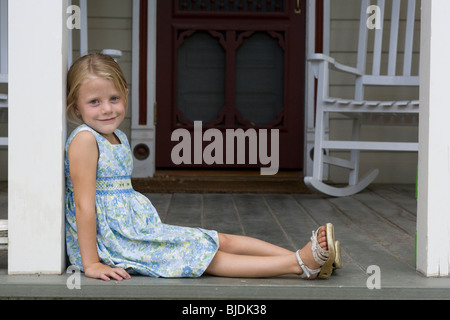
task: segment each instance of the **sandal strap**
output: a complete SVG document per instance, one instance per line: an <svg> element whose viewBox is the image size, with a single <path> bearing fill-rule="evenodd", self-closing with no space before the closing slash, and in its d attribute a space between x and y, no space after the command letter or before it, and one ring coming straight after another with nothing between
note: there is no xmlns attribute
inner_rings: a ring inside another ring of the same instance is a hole
<svg viewBox="0 0 450 320"><path fill-rule="evenodd" d="M311 243L312 241L312 251L314 259L321 267L326 261L327 263L329 255L329 251L322 249L317 240L317 234L320 228L312 232Z"/></svg>
<svg viewBox="0 0 450 320"><path fill-rule="evenodd" d="M302 278L308 278L312 275L318 274L321 270L320 268L318 269L311 269L305 265L301 258L299 254L299 249L296 253L296 257L299 264L303 272L300 276Z"/></svg>

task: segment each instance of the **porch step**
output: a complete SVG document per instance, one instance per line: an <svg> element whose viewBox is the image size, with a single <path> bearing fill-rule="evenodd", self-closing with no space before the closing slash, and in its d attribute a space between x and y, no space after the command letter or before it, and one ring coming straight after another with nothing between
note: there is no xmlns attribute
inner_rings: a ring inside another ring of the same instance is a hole
<svg viewBox="0 0 450 320"><path fill-rule="evenodd" d="M300 171L281 171L272 176L264 176L260 175L259 170L186 170L157 170L153 178L136 178L132 179L134 189L142 193L176 193L174 192L216 193L312 193L305 185L303 181L303 173Z"/></svg>

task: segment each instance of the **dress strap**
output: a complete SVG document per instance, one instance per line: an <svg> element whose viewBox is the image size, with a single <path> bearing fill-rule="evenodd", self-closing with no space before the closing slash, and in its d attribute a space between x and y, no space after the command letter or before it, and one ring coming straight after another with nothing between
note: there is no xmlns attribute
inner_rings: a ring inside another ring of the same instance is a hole
<svg viewBox="0 0 450 320"><path fill-rule="evenodd" d="M70 144L77 134L83 131L88 131L92 133L96 138L98 144L98 142L100 134L85 124L83 124L74 129L67 140L66 145L66 152L67 152L70 145Z"/></svg>

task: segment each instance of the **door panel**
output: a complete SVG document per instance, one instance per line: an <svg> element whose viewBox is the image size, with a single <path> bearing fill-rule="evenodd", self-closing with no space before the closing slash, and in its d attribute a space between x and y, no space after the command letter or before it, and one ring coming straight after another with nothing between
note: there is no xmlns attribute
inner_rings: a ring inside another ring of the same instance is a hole
<svg viewBox="0 0 450 320"><path fill-rule="evenodd" d="M241 113L242 117L256 126L270 125L273 121L278 119L280 113L284 108L284 48L280 47L280 42L284 42L281 35L277 34L274 38L266 32L256 32L245 37L236 52L236 92L235 96L236 100L235 105L237 110Z"/></svg>
<svg viewBox="0 0 450 320"><path fill-rule="evenodd" d="M184 39L178 49L177 73L178 77L177 82L177 105L178 117L191 122L198 120L208 123L217 118L225 103L225 53L218 39L204 31L192 33L188 38L181 35Z"/></svg>

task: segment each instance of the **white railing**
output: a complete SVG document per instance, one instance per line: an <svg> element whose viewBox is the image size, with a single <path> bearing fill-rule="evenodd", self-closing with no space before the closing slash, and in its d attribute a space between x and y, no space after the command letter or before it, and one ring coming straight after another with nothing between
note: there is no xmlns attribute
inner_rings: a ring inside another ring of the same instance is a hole
<svg viewBox="0 0 450 320"><path fill-rule="evenodd" d="M8 0L0 0L0 83L8 83L8 20ZM8 96L5 92L0 92L0 109L7 108L8 106ZM8 146L8 137L0 137L0 146Z"/></svg>
<svg viewBox="0 0 450 320"><path fill-rule="evenodd" d="M0 83L8 83L8 0L0 0ZM8 244L8 220L0 220L0 250L7 250ZM8 108L8 96L6 93L0 92L0 109ZM4 147L8 146L8 137L0 137L0 146Z"/></svg>
<svg viewBox="0 0 450 320"><path fill-rule="evenodd" d="M0 220L0 250L7 250L8 244L8 220Z"/></svg>

